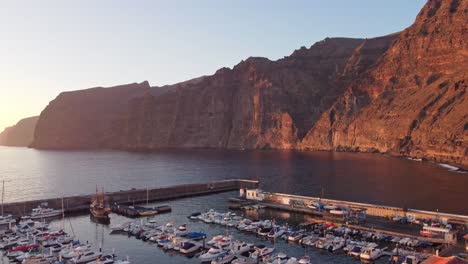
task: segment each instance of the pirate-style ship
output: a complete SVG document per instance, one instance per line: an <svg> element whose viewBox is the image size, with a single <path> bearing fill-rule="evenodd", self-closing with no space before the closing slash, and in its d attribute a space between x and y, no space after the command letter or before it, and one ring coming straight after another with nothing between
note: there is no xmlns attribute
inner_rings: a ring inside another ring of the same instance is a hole
<svg viewBox="0 0 468 264"><path fill-rule="evenodd" d="M99 193L97 187L96 189L96 194L92 199L92 201L90 205L90 212L93 217L97 219L102 219L104 220L109 218L109 215L111 211L111 209L108 204L108 203L105 198L103 189L101 193Z"/></svg>

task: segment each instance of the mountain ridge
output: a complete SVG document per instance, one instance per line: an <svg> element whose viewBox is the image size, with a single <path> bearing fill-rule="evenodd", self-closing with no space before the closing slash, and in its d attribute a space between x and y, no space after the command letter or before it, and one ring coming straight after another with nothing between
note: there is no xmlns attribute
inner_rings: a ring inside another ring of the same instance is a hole
<svg viewBox="0 0 468 264"><path fill-rule="evenodd" d="M32 148L114 148L134 150L151 150L163 148L291 149L376 152L399 156L407 156L467 166L467 129L466 70L468 51L465 40L468 34L463 25L466 20L467 1L451 1L429 0L417 16L415 22L403 31L380 37L365 39L343 38L327 38L314 44L309 48L303 47L294 51L290 55L275 61L260 57L249 57L231 68L221 68L213 74L162 87L152 87L146 82L105 89L86 90L57 96L41 114L36 130Z"/></svg>

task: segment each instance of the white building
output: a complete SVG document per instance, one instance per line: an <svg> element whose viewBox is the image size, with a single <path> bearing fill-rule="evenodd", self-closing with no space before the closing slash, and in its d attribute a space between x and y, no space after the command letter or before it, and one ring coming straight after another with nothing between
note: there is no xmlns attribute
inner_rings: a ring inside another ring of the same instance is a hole
<svg viewBox="0 0 468 264"><path fill-rule="evenodd" d="M261 201L264 199L264 195L262 191L259 189L247 189L246 194L246 199L252 200Z"/></svg>

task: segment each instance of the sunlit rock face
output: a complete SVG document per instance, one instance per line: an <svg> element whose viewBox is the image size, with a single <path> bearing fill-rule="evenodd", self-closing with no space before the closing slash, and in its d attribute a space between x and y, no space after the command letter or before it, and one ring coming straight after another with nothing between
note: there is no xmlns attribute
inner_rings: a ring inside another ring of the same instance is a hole
<svg viewBox="0 0 468 264"><path fill-rule="evenodd" d="M150 87L147 82L104 89L97 88L60 94L42 113L36 128L33 148L120 148L129 149L196 148L263 149L270 148L381 152L396 155L405 155L467 165L466 153L467 145L466 132L468 127L466 91L467 35L465 26L468 1L428 1L417 17L415 23L402 32L371 39L328 38L307 48L298 49L283 59L272 61L265 58L251 57L230 69L224 67L211 75L164 87Z"/></svg>
<svg viewBox="0 0 468 264"><path fill-rule="evenodd" d="M9 127L5 128L5 130L0 133L0 145L7 146L17 146L21 147L28 146L32 143L33 139L34 129L36 125L37 119L38 121L38 116L34 116L36 117L31 117L20 120L16 125Z"/></svg>

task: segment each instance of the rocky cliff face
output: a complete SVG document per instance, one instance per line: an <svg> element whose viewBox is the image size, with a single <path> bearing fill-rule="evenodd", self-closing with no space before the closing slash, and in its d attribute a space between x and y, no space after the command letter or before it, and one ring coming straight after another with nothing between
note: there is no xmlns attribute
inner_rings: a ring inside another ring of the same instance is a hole
<svg viewBox="0 0 468 264"><path fill-rule="evenodd" d="M466 155L467 149L466 133L468 126L466 92L467 38L466 23L467 1L449 0L430 0L421 11L413 25L399 33L372 39L331 38L321 41L308 48L302 48L277 61L252 57L236 65L233 69L224 68L211 75L170 86L150 88L147 83L104 89L100 88L61 94L42 112L36 131L33 146L40 148L113 148L142 149L203 147L247 149L254 148L279 148L383 152L395 155L406 155L467 165Z"/></svg>
<svg viewBox="0 0 468 264"><path fill-rule="evenodd" d="M131 84L118 86L107 89L100 87L77 91L62 93L47 106L42 112L36 126L32 147L37 148L62 149L101 148L112 148L120 145L122 136L123 124L128 107L128 101L133 98L141 96L148 92L150 87L147 81L139 84L135 83Z"/></svg>
<svg viewBox="0 0 468 264"><path fill-rule="evenodd" d="M38 119L38 115L34 117L31 117L22 119L15 125L7 128L2 132L0 134L0 145L7 146L19 146L21 147L28 146L32 143L33 139L34 130Z"/></svg>
<svg viewBox="0 0 468 264"><path fill-rule="evenodd" d="M467 37L466 23L467 1L435 1L429 1L419 14L414 24L402 32L399 36L378 61L352 82L344 94L321 118L301 144L303 148L386 152L398 155L407 155L441 161L466 164L468 118L467 114L468 104L466 96ZM328 141L316 139L328 131L330 136Z"/></svg>

